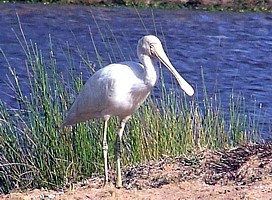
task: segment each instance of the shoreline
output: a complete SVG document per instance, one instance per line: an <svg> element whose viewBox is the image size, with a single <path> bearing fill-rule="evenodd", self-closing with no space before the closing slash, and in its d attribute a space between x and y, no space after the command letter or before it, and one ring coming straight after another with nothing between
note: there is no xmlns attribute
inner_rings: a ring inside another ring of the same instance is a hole
<svg viewBox="0 0 272 200"><path fill-rule="evenodd" d="M265 0L261 1L251 0L246 0L242 1L236 0L60 0L56 2L67 4L81 4L85 5L108 6L127 6L129 7L134 6L138 7L169 8L180 8L195 9L199 9L215 11L227 10L238 11L242 12L245 11L272 11L272 0Z"/></svg>
<svg viewBox="0 0 272 200"><path fill-rule="evenodd" d="M64 4L62 5L68 4L93 6L110 7L114 7L123 6L128 7L149 8L161 8L172 9L176 8L185 9L206 10L213 11L225 11L223 10L233 11L246 12L244 11L263 12L272 12L272 0L264 0L260 1L252 0L35 0L30 2L26 0L16 1L9 0L5 1L6 0L0 1L3 3L32 3L55 4Z"/></svg>
<svg viewBox="0 0 272 200"><path fill-rule="evenodd" d="M74 182L55 189L41 188L15 189L9 193L5 194L0 194L0 199L23 199L27 200L34 199L82 199L113 200L148 199L152 200L177 199L233 199L234 195L238 199L259 199L260 195L264 199L270 199L272 190L272 175L271 171L272 163L268 161L272 159L271 153L272 147L272 142L263 143L246 143L236 147L213 151L206 149L200 149L187 155L171 156L166 155L158 160L152 160L129 167L124 170L124 187L120 189L116 189L113 184L115 173L111 168L111 183L107 186L103 186L104 182L104 176L97 174L78 182Z"/></svg>

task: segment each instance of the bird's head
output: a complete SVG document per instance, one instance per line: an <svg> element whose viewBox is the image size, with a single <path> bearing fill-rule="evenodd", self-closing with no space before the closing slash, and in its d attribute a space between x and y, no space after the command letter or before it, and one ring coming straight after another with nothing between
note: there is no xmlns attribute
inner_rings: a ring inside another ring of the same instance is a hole
<svg viewBox="0 0 272 200"><path fill-rule="evenodd" d="M182 89L184 90L187 95L191 96L194 94L194 90L180 75L173 66L169 60L164 50L160 40L155 36L153 35L146 35L148 36L144 36L138 41L137 52L138 56L141 61L141 57L146 56L150 57L151 58L156 58L167 67L169 71L174 75Z"/></svg>
<svg viewBox="0 0 272 200"><path fill-rule="evenodd" d="M147 35L143 37L138 41L137 52L139 57L139 54L143 54L148 56L151 57L156 57L155 52L156 54L156 49L163 49L161 42L156 36L152 35Z"/></svg>

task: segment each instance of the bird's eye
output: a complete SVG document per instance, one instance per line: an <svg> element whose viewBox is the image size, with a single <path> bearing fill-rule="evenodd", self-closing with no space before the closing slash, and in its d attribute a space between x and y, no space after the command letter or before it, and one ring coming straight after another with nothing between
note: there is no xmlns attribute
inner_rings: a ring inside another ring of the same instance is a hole
<svg viewBox="0 0 272 200"><path fill-rule="evenodd" d="M154 44L153 43L149 43L150 50L150 54L153 55L154 55Z"/></svg>

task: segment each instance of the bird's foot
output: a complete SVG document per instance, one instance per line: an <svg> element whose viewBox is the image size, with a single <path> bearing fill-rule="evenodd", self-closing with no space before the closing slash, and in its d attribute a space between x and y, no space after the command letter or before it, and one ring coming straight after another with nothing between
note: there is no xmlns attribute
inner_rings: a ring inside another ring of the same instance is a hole
<svg viewBox="0 0 272 200"><path fill-rule="evenodd" d="M116 189L112 183L110 182L105 182L103 187L101 191L101 195L102 199L108 199L108 198L112 199L116 199Z"/></svg>
<svg viewBox="0 0 272 200"><path fill-rule="evenodd" d="M123 187L122 184L116 184L116 188L121 189Z"/></svg>
<svg viewBox="0 0 272 200"><path fill-rule="evenodd" d="M120 189L120 188L124 187L122 185L122 181L117 179L116 184L116 188Z"/></svg>
<svg viewBox="0 0 272 200"><path fill-rule="evenodd" d="M114 188L114 186L111 182L107 181L109 182L105 182L103 187L106 188Z"/></svg>

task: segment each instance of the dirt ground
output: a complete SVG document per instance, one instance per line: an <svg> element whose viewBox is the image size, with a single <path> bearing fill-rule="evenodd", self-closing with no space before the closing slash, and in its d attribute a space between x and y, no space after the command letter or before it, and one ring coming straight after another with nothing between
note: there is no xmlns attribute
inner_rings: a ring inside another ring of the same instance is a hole
<svg viewBox="0 0 272 200"><path fill-rule="evenodd" d="M204 199L262 199L267 200L272 199L272 143L264 144L247 144L233 149L216 152L211 152L207 150L185 156L175 157L165 157L160 160L138 165L125 170L123 174L123 188L117 189L111 184L103 187L103 176L94 176L83 182L75 184L60 191L52 191L37 189L24 192L16 192L6 195L0 195L0 199L24 200L37 199L73 199L78 200L89 199L98 200L102 199L111 200L127 200L131 199L148 200L153 200ZM114 171L111 171L110 178L114 180Z"/></svg>

